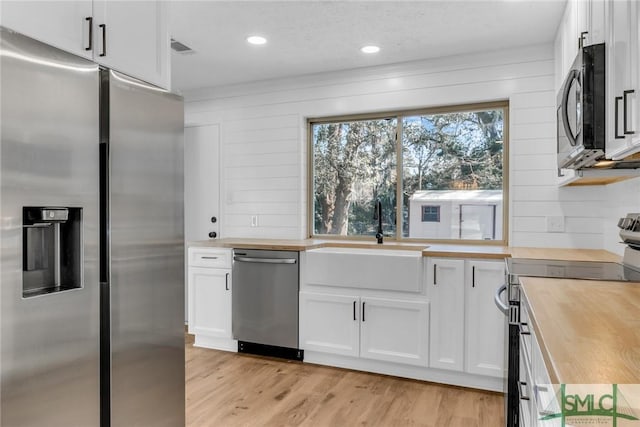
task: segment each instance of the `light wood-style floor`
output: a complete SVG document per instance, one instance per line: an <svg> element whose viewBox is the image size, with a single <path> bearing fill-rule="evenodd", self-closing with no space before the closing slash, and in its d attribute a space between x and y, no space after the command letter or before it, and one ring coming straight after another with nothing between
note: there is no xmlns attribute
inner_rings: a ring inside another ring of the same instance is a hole
<svg viewBox="0 0 640 427"><path fill-rule="evenodd" d="M415 426L450 427L503 427L503 398L500 394L342 369L193 347L193 336L186 335L186 413L187 427L268 426Z"/></svg>

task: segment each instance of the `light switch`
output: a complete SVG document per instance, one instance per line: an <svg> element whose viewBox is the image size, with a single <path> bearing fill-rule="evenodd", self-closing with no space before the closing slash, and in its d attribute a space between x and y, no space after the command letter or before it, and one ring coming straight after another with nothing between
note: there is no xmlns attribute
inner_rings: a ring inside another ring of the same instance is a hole
<svg viewBox="0 0 640 427"><path fill-rule="evenodd" d="M548 216L546 218L547 232L565 232L565 221L564 216Z"/></svg>

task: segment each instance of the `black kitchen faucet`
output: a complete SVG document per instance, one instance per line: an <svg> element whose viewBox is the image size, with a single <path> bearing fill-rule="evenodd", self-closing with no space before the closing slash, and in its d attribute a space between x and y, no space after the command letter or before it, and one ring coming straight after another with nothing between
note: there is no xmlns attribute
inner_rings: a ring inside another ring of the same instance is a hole
<svg viewBox="0 0 640 427"><path fill-rule="evenodd" d="M378 199L375 204L374 219L374 220L378 220L377 232L375 237L376 237L378 245L383 243L382 215L382 205L380 200Z"/></svg>

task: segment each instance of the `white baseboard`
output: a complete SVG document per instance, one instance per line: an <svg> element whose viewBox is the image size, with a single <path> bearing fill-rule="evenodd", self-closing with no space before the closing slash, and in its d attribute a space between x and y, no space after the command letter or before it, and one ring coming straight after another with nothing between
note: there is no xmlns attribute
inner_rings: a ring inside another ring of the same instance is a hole
<svg viewBox="0 0 640 427"><path fill-rule="evenodd" d="M498 378L432 368L413 366L375 360L330 354L321 352L305 351L304 358L304 362L376 373L433 382L457 386L500 392L504 392L503 378Z"/></svg>

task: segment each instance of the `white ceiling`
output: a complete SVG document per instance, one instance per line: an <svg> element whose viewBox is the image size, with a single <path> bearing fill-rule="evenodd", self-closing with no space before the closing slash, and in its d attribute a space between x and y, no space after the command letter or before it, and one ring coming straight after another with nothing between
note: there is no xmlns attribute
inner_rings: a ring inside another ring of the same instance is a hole
<svg viewBox="0 0 640 427"><path fill-rule="evenodd" d="M423 1L237 1L172 1L170 8L170 30L172 37L195 50L193 54L183 55L172 52L173 89L183 91L196 88L226 85L298 75L341 70L528 45L552 42L567 0L469 0ZM262 35L268 39L267 45L253 46L246 43L246 37L252 34ZM366 55L358 50L365 44L376 44L382 49L378 54Z"/></svg>

